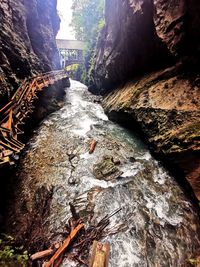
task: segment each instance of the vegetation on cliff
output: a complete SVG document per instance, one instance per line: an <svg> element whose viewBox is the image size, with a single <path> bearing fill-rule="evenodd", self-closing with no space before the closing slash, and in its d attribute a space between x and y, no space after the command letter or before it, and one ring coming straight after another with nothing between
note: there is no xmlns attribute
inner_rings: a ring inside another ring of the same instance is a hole
<svg viewBox="0 0 200 267"><path fill-rule="evenodd" d="M88 0L73 0L73 4L72 7L73 11L72 18L72 22L71 24L75 32L76 39L84 41L85 43L84 59L85 63L84 66L80 66L77 71L77 78L81 80L88 85L89 82L88 75L92 70L94 65L95 57L95 49L97 42L99 33L104 25L104 0L96 0L92 1Z"/></svg>
<svg viewBox="0 0 200 267"><path fill-rule="evenodd" d="M24 247L16 244L14 238L10 236L5 234L1 234L0 239L0 266L7 267L11 267L15 266L16 267L24 267L28 266L28 252L24 250Z"/></svg>

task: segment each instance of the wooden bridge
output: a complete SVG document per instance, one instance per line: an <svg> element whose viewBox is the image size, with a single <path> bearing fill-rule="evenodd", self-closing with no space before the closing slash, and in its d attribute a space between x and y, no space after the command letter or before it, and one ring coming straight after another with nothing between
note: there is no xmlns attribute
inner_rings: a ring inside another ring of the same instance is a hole
<svg viewBox="0 0 200 267"><path fill-rule="evenodd" d="M58 39L56 40L57 46L59 51L60 61L62 68L64 68L70 65L75 64L82 64L83 62L83 56L84 42L75 40L66 40Z"/></svg>
<svg viewBox="0 0 200 267"><path fill-rule="evenodd" d="M18 140L18 136L24 132L20 129L20 125L24 124L24 120L29 114L33 112L34 107L33 102L37 97L37 92L42 91L46 87L53 84L57 81L68 77L66 71L55 71L47 73L29 79L25 79L21 85L11 99L0 111L0 167L9 164L14 164L13 160L20 151L24 148L24 144Z"/></svg>

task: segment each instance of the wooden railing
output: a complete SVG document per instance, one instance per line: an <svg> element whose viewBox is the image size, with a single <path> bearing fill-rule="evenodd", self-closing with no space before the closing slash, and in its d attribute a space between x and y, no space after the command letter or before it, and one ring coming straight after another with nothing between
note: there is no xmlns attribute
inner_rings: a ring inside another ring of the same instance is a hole
<svg viewBox="0 0 200 267"><path fill-rule="evenodd" d="M29 114L33 112L34 107L33 102L37 97L37 92L42 91L46 87L53 84L57 81L68 77L66 71L54 71L39 75L33 78L25 79L12 97L10 101L0 110L0 167L9 164L14 164L13 160L20 151L24 148L24 144L18 140L18 136L24 132L20 129L20 125L24 124L24 120Z"/></svg>

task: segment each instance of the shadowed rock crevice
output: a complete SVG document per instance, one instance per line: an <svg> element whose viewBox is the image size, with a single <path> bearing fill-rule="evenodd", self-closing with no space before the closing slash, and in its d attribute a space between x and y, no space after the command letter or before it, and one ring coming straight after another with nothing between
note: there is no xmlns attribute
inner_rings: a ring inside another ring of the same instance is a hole
<svg viewBox="0 0 200 267"><path fill-rule="evenodd" d="M106 25L102 32L97 46L96 63L94 67L94 80L101 93L102 93L132 78L149 71L157 69L162 66L166 66L173 63L173 58L170 54L165 43L161 41L156 32L153 19L154 7L152 1L106 1Z"/></svg>
<svg viewBox="0 0 200 267"><path fill-rule="evenodd" d="M199 17L200 3L195 0L182 0L170 1L157 0L151 1L137 0L124 0L110 1L106 0L106 24L100 36L96 53L96 59L93 72L91 91L105 95L104 104L105 109L108 114L116 113L128 115L125 121L131 118L130 123L138 124L150 146L152 147L154 152L167 157L175 163L184 171L185 175L192 186L197 197L200 198L199 174L200 168L199 152L200 148L200 78L199 74L200 66L199 62L200 56L200 21Z"/></svg>

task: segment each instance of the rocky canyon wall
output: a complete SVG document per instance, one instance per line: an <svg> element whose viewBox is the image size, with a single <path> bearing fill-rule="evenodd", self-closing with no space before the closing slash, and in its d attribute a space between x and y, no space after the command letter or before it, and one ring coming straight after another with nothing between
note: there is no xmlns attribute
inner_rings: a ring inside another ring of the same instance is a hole
<svg viewBox="0 0 200 267"><path fill-rule="evenodd" d="M59 68L59 59L55 41L55 37L59 28L60 21L56 10L57 0L1 0L0 3L0 104L1 106L6 103L12 94L18 87L21 81L26 77L30 77L39 73L48 71Z"/></svg>
<svg viewBox="0 0 200 267"><path fill-rule="evenodd" d="M106 24L101 33L97 47L96 60L93 71L91 91L107 95L104 99L104 106L108 114L115 120L128 120L130 124L137 124L144 134L153 151L171 160L179 168L183 170L196 195L200 199L200 98L200 77L199 73L200 67L199 61L200 57L200 2L195 0L106 0Z"/></svg>

